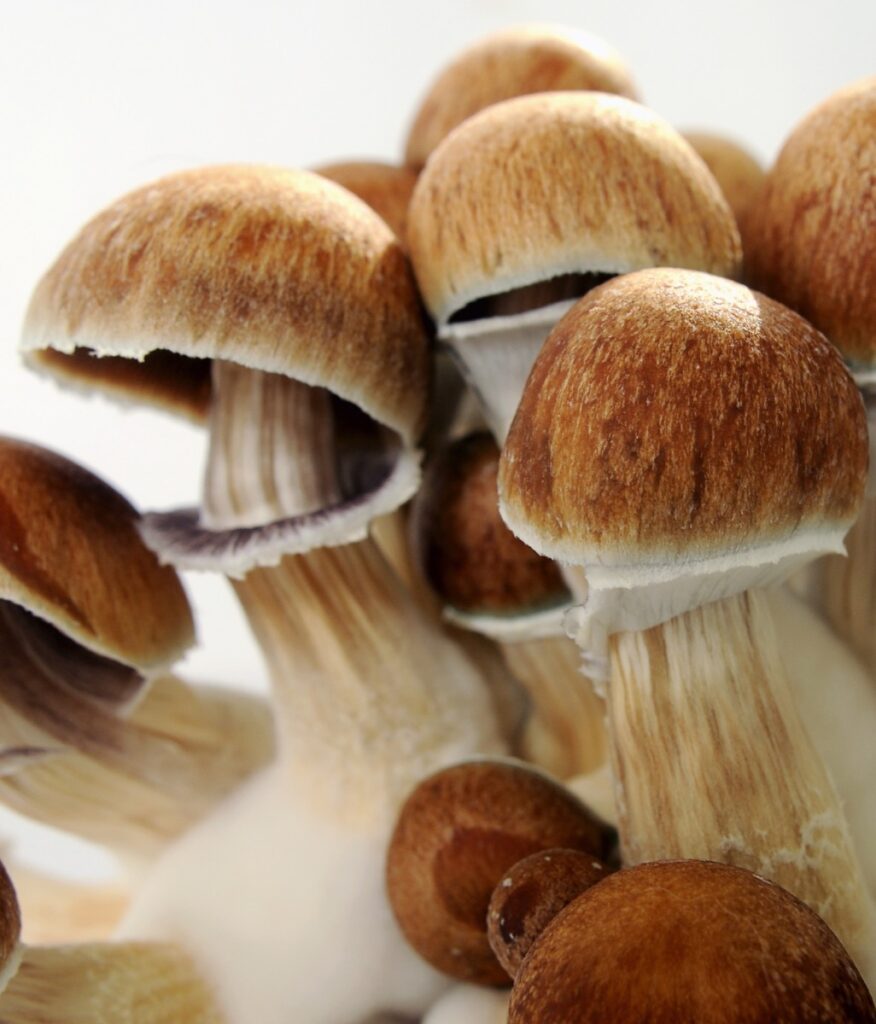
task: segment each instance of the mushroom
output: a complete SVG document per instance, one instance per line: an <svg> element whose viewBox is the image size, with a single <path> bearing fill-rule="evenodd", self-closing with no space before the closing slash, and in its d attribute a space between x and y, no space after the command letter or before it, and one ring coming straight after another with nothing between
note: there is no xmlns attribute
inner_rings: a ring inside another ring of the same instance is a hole
<svg viewBox="0 0 876 1024"><path fill-rule="evenodd" d="M599 860L579 850L556 848L533 854L515 863L497 885L491 896L487 916L487 929L490 946L502 966L513 980L516 976L521 964L542 931L562 909L589 887L602 881L607 875L606 865Z"/></svg>
<svg viewBox="0 0 876 1024"><path fill-rule="evenodd" d="M521 25L501 30L466 48L435 79L420 104L407 138L405 158L408 165L419 171L446 136L462 122L486 107L519 96L550 91L587 90L618 94L637 100L637 92L629 71L619 54L598 37L583 32L545 25Z"/></svg>
<svg viewBox="0 0 876 1024"><path fill-rule="evenodd" d="M407 232L412 261L427 308L436 322L439 340L452 348L464 375L483 405L483 414L499 444L503 442L533 361L547 333L578 296L612 275L655 265L690 267L733 277L739 272L740 242L733 217L714 179L686 142L664 120L631 100L605 94L558 92L507 100L470 118L441 143L418 180L410 206Z"/></svg>
<svg viewBox="0 0 876 1024"><path fill-rule="evenodd" d="M456 624L495 639L514 675L522 682L533 704L519 747L524 757L561 778L595 771L607 758L603 703L581 671L579 653L574 643L559 633L562 616L571 599L558 566L527 548L506 527L499 516L496 482L500 452L490 435L481 433L462 438L435 454L427 468L422 487L413 501L410 524L414 556L420 572L445 605L445 616Z"/></svg>
<svg viewBox="0 0 876 1024"><path fill-rule="evenodd" d="M207 988L183 950L172 944L126 943L84 943L75 945L31 946L20 942L21 918L14 887L5 870L0 864L0 1019L11 1024L38 1024L49 1021L70 1024L208 1024L225 1024Z"/></svg>
<svg viewBox="0 0 876 1024"><path fill-rule="evenodd" d="M260 702L246 696L203 699L178 679L151 676L176 660L194 639L191 612L175 572L160 565L137 534L138 514L124 498L94 475L57 454L19 440L0 437L0 743L8 769L0 775L0 799L19 812L108 845L131 860L145 860L217 802L271 754L271 724ZM18 752L16 770L10 770L8 753ZM228 735L230 722L241 729Z"/></svg>
<svg viewBox="0 0 876 1024"><path fill-rule="evenodd" d="M876 461L876 343L873 326L876 321L876 244L871 226L876 215L872 178L876 154L876 78L868 78L838 91L810 112L792 132L767 176L763 191L752 218L752 242L746 269L753 284L804 315L837 346L864 395L867 407L872 467ZM812 567L806 593L876 677L876 476L872 471L861 516L847 537L848 559L828 558Z"/></svg>
<svg viewBox="0 0 876 1024"><path fill-rule="evenodd" d="M702 159L718 183L732 211L738 225L742 242L743 256L747 253L751 245L749 238L752 229L748 221L764 184L765 172L761 165L749 151L734 141L722 135L701 131L685 131L681 134Z"/></svg>
<svg viewBox="0 0 876 1024"><path fill-rule="evenodd" d="M452 988L433 1005L422 1019L422 1024L506 1024L510 992L506 990L496 990L468 984L460 984Z"/></svg>
<svg viewBox="0 0 876 1024"><path fill-rule="evenodd" d="M393 911L409 943L430 964L454 978L483 985L506 985L510 979L491 949L487 935L487 914L491 894L508 868L533 852L559 846L585 851L592 857L604 857L614 843L612 831L557 782L519 761L495 759L463 762L429 776L416 787L403 805L389 845L386 870L387 888Z"/></svg>
<svg viewBox="0 0 876 1024"><path fill-rule="evenodd" d="M876 1008L859 972L835 935L813 911L778 886L747 871L722 864L694 861L648 863L618 872L585 891L545 928L517 974L509 1009L508 1024L543 1024L548 1020L576 1024L616 1021L668 1020L704 1024L840 1024L876 1021Z"/></svg>
<svg viewBox="0 0 876 1024"><path fill-rule="evenodd" d="M408 207L417 177L415 172L406 167L375 161L346 161L321 165L314 168L315 172L340 185L361 199L383 219L403 244L405 239L405 227Z"/></svg>
<svg viewBox="0 0 876 1024"><path fill-rule="evenodd" d="M872 911L839 800L796 712L766 596L760 591L819 554L839 550L863 495L867 462L866 425L859 397L835 350L806 321L777 303L732 282L687 270L645 270L610 282L583 299L554 330L536 362L502 456L499 483L502 516L510 528L536 551L566 563L566 577L582 605L570 613L568 627L593 655L607 655L609 725L624 863L669 857L698 857L740 864L778 881L824 916L866 973L874 977Z"/></svg>
<svg viewBox="0 0 876 1024"><path fill-rule="evenodd" d="M157 939L172 935L197 959L230 1021L284 1022L293 1008L312 1023L363 1020L377 1012L421 1013L446 984L407 950L391 916L383 888L385 846L401 801L421 775L470 753L503 749L482 680L474 667L414 606L367 533L369 522L408 499L420 479L415 442L425 417L429 357L418 299L401 245L377 215L341 187L307 172L255 167L219 167L178 174L130 194L88 224L39 284L30 308L25 345L73 351L88 338L91 349L133 359L159 349L214 360L209 452L201 508L147 518L143 533L164 558L184 567L216 570L230 576L270 668L278 734L278 759L167 852L139 893L122 933ZM235 892L234 914L215 900L216 892ZM345 985L335 983L343 963Z"/></svg>

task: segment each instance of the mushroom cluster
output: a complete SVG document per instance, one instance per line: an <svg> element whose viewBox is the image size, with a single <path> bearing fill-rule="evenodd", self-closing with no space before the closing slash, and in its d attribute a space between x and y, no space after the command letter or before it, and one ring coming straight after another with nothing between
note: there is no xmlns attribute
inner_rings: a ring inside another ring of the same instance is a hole
<svg viewBox="0 0 876 1024"><path fill-rule="evenodd" d="M838 92L799 125L769 173L728 139L678 130L642 103L626 62L601 40L540 25L505 30L470 47L438 76L413 119L402 164L334 161L312 171L240 164L197 168L147 184L102 210L73 238L35 287L21 338L25 365L57 382L186 417L205 429L206 451L198 506L142 515L108 484L67 459L22 440L0 437L0 800L18 812L106 845L125 867L123 890L100 893L40 877L12 860L0 873L0 1020L16 1024L391 1024L541 1024L609 1021L876 1021L876 823L870 782L876 763L876 493L868 467L876 442L876 287L870 249L876 244L876 79ZM176 570L214 572L229 579L270 671L270 699L183 682L171 667L194 639L193 619Z"/></svg>

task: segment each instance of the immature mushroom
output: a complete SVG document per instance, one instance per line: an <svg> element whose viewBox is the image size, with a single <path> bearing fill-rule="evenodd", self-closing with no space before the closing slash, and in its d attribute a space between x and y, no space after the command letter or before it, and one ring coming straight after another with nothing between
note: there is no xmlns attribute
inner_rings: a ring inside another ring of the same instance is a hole
<svg viewBox="0 0 876 1024"><path fill-rule="evenodd" d="M597 36L547 25L526 25L508 28L492 34L469 47L455 58L437 77L421 102L406 142L406 163L419 171L435 149L455 127L487 106L519 96L550 91L591 90L637 98L637 92L629 71L618 53Z"/></svg>
<svg viewBox="0 0 876 1024"><path fill-rule="evenodd" d="M409 210L408 243L422 293L442 341L450 345L483 406L484 415L499 444L504 440L531 365L546 334L577 297L611 275L656 265L690 267L734 277L739 272L740 244L735 222L720 189L699 158L669 124L645 108L621 97L600 94L559 92L511 99L470 118L442 143L419 178Z"/></svg>
<svg viewBox="0 0 876 1024"><path fill-rule="evenodd" d="M759 590L820 553L839 549L862 497L867 465L866 426L860 399L835 350L804 320L778 304L732 282L686 270L650 270L616 279L583 299L554 330L536 363L502 456L499 482L503 519L530 547L568 564L567 577L584 605L570 614L569 626L585 649L609 655L609 723L625 864L667 857L700 857L737 863L769 876L812 905L839 934L866 973L874 970L871 910L839 800L797 716L765 596Z"/></svg>
<svg viewBox="0 0 876 1024"><path fill-rule="evenodd" d="M7 1024L153 1024L225 1024L206 985L197 975L184 951L172 944L128 943L85 943L77 945L31 946L20 943L21 921L15 889L0 863L0 1018Z"/></svg>
<svg viewBox="0 0 876 1024"><path fill-rule="evenodd" d="M138 513L125 499L97 477L61 456L20 440L0 439L0 746L32 753L0 778L0 799L22 813L106 844L130 858L146 859L221 799L271 754L271 725L260 702L246 696L225 698L225 705L200 696L180 681L163 677L150 684L155 693L143 698L147 677L176 660L193 640L191 612L175 572L160 565L138 535ZM173 717L157 713L158 702L173 696ZM129 708L138 699L152 709L149 722L142 707ZM228 734L225 725L239 722L241 732Z"/></svg>
<svg viewBox="0 0 876 1024"><path fill-rule="evenodd" d="M496 640L513 673L524 684L533 706L525 727L520 747L523 756L561 778L596 770L607 758L604 722L605 704L593 691L592 684L582 674L579 651L573 642L559 633L562 616L571 600L558 566L529 549L509 531L499 516L496 483L500 451L488 433L470 435L444 447L432 458L413 504L410 524L413 550L421 573L445 605L445 615L459 625Z"/></svg>
<svg viewBox="0 0 876 1024"><path fill-rule="evenodd" d="M746 252L747 273L754 285L802 313L837 346L863 392L868 411L872 467L876 455L876 329L876 197L872 180L876 157L876 78L869 78L838 91L809 113L792 132L767 176L761 198L754 211L751 249ZM813 567L809 579L809 597L876 675L876 476L872 471L867 496L860 518L847 536L848 559L829 558Z"/></svg>
<svg viewBox="0 0 876 1024"><path fill-rule="evenodd" d="M416 173L408 168L376 161L348 161L321 165L314 168L315 172L345 188L361 199L383 219L404 245L405 229L408 208L417 178Z"/></svg>
<svg viewBox="0 0 876 1024"><path fill-rule="evenodd" d="M606 864L579 850L553 848L529 856L514 864L497 885L491 896L487 916L488 939L492 950L510 977L515 978L522 962L542 931L557 914L584 891L607 877Z"/></svg>
<svg viewBox="0 0 876 1024"><path fill-rule="evenodd" d="M648 863L616 873L585 892L556 917L537 940L517 975L509 1010L509 1024L544 1024L547 1020L573 1024L595 1024L606 1021L672 1021L678 1024L860 1024L876 1021L876 1008L858 971L838 939L814 912L777 885L749 872L722 864L694 861Z"/></svg>
<svg viewBox="0 0 876 1024"><path fill-rule="evenodd" d="M614 840L610 831L561 785L521 762L509 760L469 761L447 768L423 780L405 801L392 836L387 857L387 887L393 911L408 941L429 963L455 978L484 985L506 985L510 979L490 948L487 936L487 912L491 894L505 872L518 861L536 851L560 845L584 851L593 856L604 857Z"/></svg>
<svg viewBox="0 0 876 1024"><path fill-rule="evenodd" d="M148 519L145 532L166 559L229 574L270 667L278 731L277 762L170 850L139 894L124 933L178 938L213 980L230 1021L285 1022L293 1008L313 1024L360 1021L380 1011L420 1014L445 983L408 951L391 918L381 880L385 845L401 799L424 773L478 750L502 749L479 673L417 609L366 534L370 520L406 501L418 483L417 437L425 416L429 356L419 303L403 250L382 220L343 188L307 172L224 166L176 175L134 192L89 224L38 286L29 314L26 344L74 350L85 339L105 353L135 357L161 348L214 360L209 453L202 508ZM235 893L234 913L216 899L216 892ZM336 984L341 962L346 983Z"/></svg>

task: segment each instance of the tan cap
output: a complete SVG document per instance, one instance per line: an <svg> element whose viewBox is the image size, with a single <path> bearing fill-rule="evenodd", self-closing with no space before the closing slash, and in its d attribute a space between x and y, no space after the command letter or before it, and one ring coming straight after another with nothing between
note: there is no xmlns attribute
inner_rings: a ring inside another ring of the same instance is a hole
<svg viewBox="0 0 876 1024"><path fill-rule="evenodd" d="M700 131L686 131L681 134L704 161L718 183L737 221L745 244L748 217L751 207L759 197L765 178L765 170L750 152L734 141L721 135Z"/></svg>
<svg viewBox="0 0 876 1024"><path fill-rule="evenodd" d="M309 172L250 166L204 167L170 176L123 197L85 226L39 283L27 313L22 347L29 352L50 349L66 354L84 348L99 354L140 360L159 349L194 358L219 359L320 385L358 406L407 441L417 438L425 419L429 352L416 289L400 244L381 219L347 191Z"/></svg>
<svg viewBox="0 0 876 1024"><path fill-rule="evenodd" d="M404 242L408 206L417 180L417 174L409 168L376 161L349 161L324 165L314 169L316 173L342 186L362 200L382 218L400 240Z"/></svg>
<svg viewBox="0 0 876 1024"><path fill-rule="evenodd" d="M868 454L866 419L860 397L834 348L800 316L739 284L700 273L655 269L617 278L586 295L555 328L538 357L503 452L499 478L503 517L516 534L542 554L574 564L653 567L729 555L838 529L841 537L856 517L866 481Z"/></svg>
<svg viewBox="0 0 876 1024"><path fill-rule="evenodd" d="M692 149L669 124L645 108L621 97L592 93L558 92L518 98L489 108L464 123L443 142L419 178L409 210L408 243L424 299L439 327L473 301L561 275L581 273L622 273L654 265L689 267L730 276L738 274L741 254L738 232L731 212L714 179Z"/></svg>
<svg viewBox="0 0 876 1024"><path fill-rule="evenodd" d="M523 25L509 28L493 34L467 48L440 73L421 102L407 140L405 159L411 167L421 168L434 150L458 124L490 105L519 96L547 91L592 90L637 98L637 92L629 71L619 54L597 36L547 25Z"/></svg>
<svg viewBox="0 0 876 1024"><path fill-rule="evenodd" d="M573 1024L594 1024L606 1021L663 1021L726 1024L838 1024L876 1022L876 1010L861 975L837 938L816 913L783 889L743 869L703 861L653 862L618 872L585 891L545 928L517 973L509 1010L509 1024L544 1024L547 1020Z"/></svg>
<svg viewBox="0 0 876 1024"><path fill-rule="evenodd" d="M746 254L748 276L753 284L802 313L836 344L862 383L876 384L876 196L872 178L876 163L876 76L838 91L809 114L793 131L767 177L760 204L755 209L751 248Z"/></svg>
<svg viewBox="0 0 876 1024"><path fill-rule="evenodd" d="M89 650L147 672L175 662L194 641L194 628L189 605L175 571L160 564L138 535L138 513L121 495L88 471L57 454L19 440L0 438L0 598L22 607Z"/></svg>

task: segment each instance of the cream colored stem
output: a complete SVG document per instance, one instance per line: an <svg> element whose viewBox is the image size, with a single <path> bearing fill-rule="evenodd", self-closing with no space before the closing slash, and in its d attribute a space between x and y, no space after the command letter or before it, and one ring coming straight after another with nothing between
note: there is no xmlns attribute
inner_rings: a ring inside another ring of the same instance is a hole
<svg viewBox="0 0 876 1024"><path fill-rule="evenodd" d="M579 650L573 642L562 636L502 644L503 654L514 675L521 681L532 699L532 711L523 740L523 755L561 779L594 771L606 760L605 702L594 693L592 684L581 672Z"/></svg>
<svg viewBox="0 0 876 1024"><path fill-rule="evenodd" d="M151 861L172 839L184 831L272 757L274 747L273 722L265 701L215 688L194 688L171 676L155 680L144 698L127 719L118 720L117 729L122 745L129 731L137 736L136 754L123 762L56 743L13 710L0 704L0 730L5 740L51 746L59 752L0 778L0 800L21 814L105 845L134 863ZM157 759L160 770L166 749L173 750L175 764L180 770L172 789L162 783L163 774L150 760Z"/></svg>
<svg viewBox="0 0 876 1024"><path fill-rule="evenodd" d="M341 495L334 454L335 434L330 392L280 375L262 373L219 361L213 363L213 399L210 421L210 443L203 491L202 524L213 529L252 526L318 510L339 502Z"/></svg>
<svg viewBox="0 0 876 1024"><path fill-rule="evenodd" d="M0 1020L5 1024L170 1024L221 1024L223 1020L206 986L183 950L170 944L138 943L114 943L25 948L21 965L0 996Z"/></svg>
<svg viewBox="0 0 876 1024"><path fill-rule="evenodd" d="M117 883L108 883L103 885L83 884L42 874L29 868L7 863L21 908L23 926L22 939L29 944L84 942L106 940L114 933L127 907L131 896L127 888Z"/></svg>
<svg viewBox="0 0 876 1024"><path fill-rule="evenodd" d="M612 638L609 711L612 754L619 793L619 824L625 862L631 864L667 858L700 858L736 864L776 881L813 907L838 934L871 984L876 980L871 907L836 793L802 726L793 703L765 595L754 591L701 607L645 632L618 634Z"/></svg>
<svg viewBox="0 0 876 1024"><path fill-rule="evenodd" d="M435 752L458 741L459 750L496 749L494 723L481 677L462 652L430 624L409 597L374 543L368 541L285 558L277 568L255 570L234 584L268 662L275 694L283 758L300 766L314 790L322 786L348 809L355 803L355 793L378 795L396 802L418 774L417 765L433 766Z"/></svg>
<svg viewBox="0 0 876 1024"><path fill-rule="evenodd" d="M811 569L809 588L811 598L838 634L848 643L869 669L876 685L876 495L870 495L865 500L860 517L846 537L847 557L831 555L818 561Z"/></svg>

